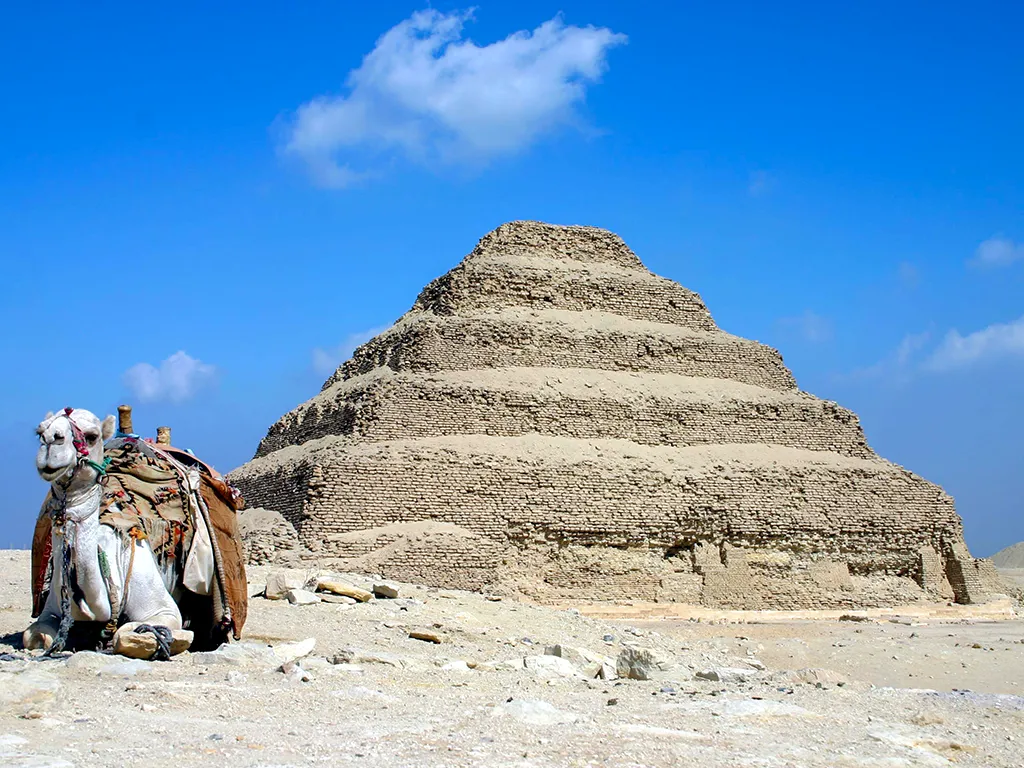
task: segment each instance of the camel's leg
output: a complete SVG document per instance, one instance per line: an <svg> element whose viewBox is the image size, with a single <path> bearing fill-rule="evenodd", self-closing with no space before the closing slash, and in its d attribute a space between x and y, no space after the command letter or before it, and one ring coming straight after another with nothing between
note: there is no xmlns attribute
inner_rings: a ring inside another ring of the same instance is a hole
<svg viewBox="0 0 1024 768"><path fill-rule="evenodd" d="M36 649L49 650L53 643L59 631L60 616L44 612L23 632L22 643L24 648L30 650Z"/></svg>
<svg viewBox="0 0 1024 768"><path fill-rule="evenodd" d="M182 630L181 614L174 600L165 587L148 544L143 540L135 545L135 555L125 597L123 615L129 620L114 633L113 646L115 652L136 657L152 658L158 647L156 636L152 633L142 634L135 632L140 625L165 628L170 631L174 639L170 648L172 655L187 649L191 643L193 633ZM130 559L130 550L117 558L127 574L127 564Z"/></svg>
<svg viewBox="0 0 1024 768"><path fill-rule="evenodd" d="M48 650L52 645L58 633L61 617L59 601L61 578L59 570L55 568L46 602L39 616L24 632L22 638L23 647L28 650L39 649Z"/></svg>

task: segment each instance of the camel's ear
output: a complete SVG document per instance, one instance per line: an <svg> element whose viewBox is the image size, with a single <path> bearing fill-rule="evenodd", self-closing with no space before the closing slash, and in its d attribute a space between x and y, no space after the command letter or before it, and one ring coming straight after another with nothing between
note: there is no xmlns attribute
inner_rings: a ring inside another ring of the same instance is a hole
<svg viewBox="0 0 1024 768"><path fill-rule="evenodd" d="M115 432L115 420L113 415L108 415L102 422L101 427L102 439L105 441L111 438Z"/></svg>
<svg viewBox="0 0 1024 768"><path fill-rule="evenodd" d="M53 417L53 413L52 411L48 411L44 419L44 421L48 421Z"/></svg>

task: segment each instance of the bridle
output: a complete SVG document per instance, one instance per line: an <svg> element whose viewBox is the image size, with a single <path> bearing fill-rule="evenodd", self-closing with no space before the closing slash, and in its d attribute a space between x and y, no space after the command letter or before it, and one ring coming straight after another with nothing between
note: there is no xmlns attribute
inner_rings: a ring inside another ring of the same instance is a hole
<svg viewBox="0 0 1024 768"><path fill-rule="evenodd" d="M104 477L110 462L110 458L105 458L101 464L91 459L90 451L85 433L77 424L72 416L74 409L66 406L59 415L63 415L69 423L72 433L72 443L77 455L76 463L67 476L67 484L60 484L56 478L54 482L59 485L66 491L70 485L78 468L84 465L89 466L97 472L100 478ZM65 476L61 474L58 478Z"/></svg>

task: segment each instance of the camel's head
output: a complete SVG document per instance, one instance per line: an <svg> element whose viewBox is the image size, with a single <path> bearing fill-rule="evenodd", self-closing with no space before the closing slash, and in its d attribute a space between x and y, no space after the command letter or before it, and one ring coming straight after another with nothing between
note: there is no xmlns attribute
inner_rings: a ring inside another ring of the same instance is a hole
<svg viewBox="0 0 1024 768"><path fill-rule="evenodd" d="M55 413L49 413L37 428L40 444L36 460L37 471L47 483L71 476L80 461L90 460L98 464L103 460L103 442L114 434L114 416L108 416L102 421L89 410L68 408Z"/></svg>

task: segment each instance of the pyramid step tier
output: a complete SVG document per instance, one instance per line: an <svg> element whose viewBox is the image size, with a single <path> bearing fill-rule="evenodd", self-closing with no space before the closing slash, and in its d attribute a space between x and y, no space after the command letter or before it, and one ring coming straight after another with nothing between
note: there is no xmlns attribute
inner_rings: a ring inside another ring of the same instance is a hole
<svg viewBox="0 0 1024 768"><path fill-rule="evenodd" d="M445 317L423 312L407 314L399 323L356 350L353 359L344 364L324 385L325 390L339 380L352 378L382 367L405 372L521 367L553 367L654 372L730 380L779 391L796 390L795 381L776 349L719 331L701 332L670 325L635 320L603 312L580 312L508 310L500 312Z"/></svg>
<svg viewBox="0 0 1024 768"><path fill-rule="evenodd" d="M642 446L620 440L578 440L534 435L511 438L480 435L376 442L330 437L258 458L231 474L230 480L262 506L278 509L297 526L301 540L312 545L358 529L429 520L455 524L494 541L521 547L544 542L591 546L674 548L712 541L812 555L818 552L848 563L852 572L891 571L916 567L921 547L938 549L946 542L962 541L962 527L951 500L940 488L891 463L790 448L755 445L724 445L681 448Z"/></svg>
<svg viewBox="0 0 1024 768"><path fill-rule="evenodd" d="M512 221L501 225L484 236L464 261L469 261L482 257L507 258L512 259L520 256L545 258L574 263L607 265L628 269L645 269L641 261L619 236L607 230L585 226L561 226L532 221Z"/></svg>
<svg viewBox="0 0 1024 768"><path fill-rule="evenodd" d="M382 369L337 383L278 420L261 443L256 456L330 435L352 435L371 441L470 434L516 436L532 433L588 439L619 438L642 444L680 446L722 443L765 443L865 457L873 456L855 414L833 403L798 392L780 392L724 380L691 378L677 375L554 368L534 369L510 368L414 374Z"/></svg>
<svg viewBox="0 0 1024 768"><path fill-rule="evenodd" d="M562 259L531 257L501 257L481 256L466 261L426 287L419 297L414 308L444 315L458 314L509 307L574 311L600 311L646 321L676 325L697 330L714 331L717 327L700 296L673 281L656 276L644 269L629 269L601 263L593 264Z"/></svg>

